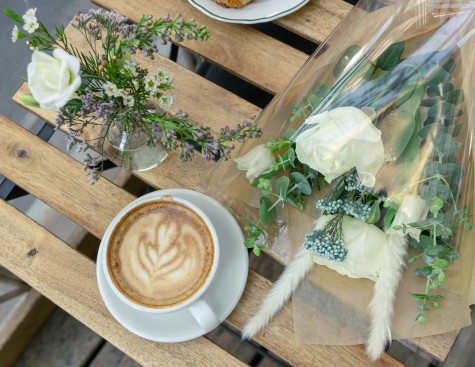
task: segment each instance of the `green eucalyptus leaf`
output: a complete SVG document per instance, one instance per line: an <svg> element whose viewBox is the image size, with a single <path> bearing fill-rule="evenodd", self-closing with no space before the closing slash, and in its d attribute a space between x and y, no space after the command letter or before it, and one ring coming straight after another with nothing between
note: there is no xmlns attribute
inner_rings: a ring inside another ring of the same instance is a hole
<svg viewBox="0 0 475 367"><path fill-rule="evenodd" d="M449 264L447 260L442 259L438 258L434 263L432 266L437 269L445 270Z"/></svg>
<svg viewBox="0 0 475 367"><path fill-rule="evenodd" d="M298 185L298 189L302 194L306 195L310 195L312 192L311 186L305 176L299 172L292 172L291 175L292 180Z"/></svg>
<svg viewBox="0 0 475 367"><path fill-rule="evenodd" d="M321 103L324 100L320 97L315 95L309 95L309 96L305 98L305 102L310 106L311 110L315 110Z"/></svg>
<svg viewBox="0 0 475 367"><path fill-rule="evenodd" d="M420 267L415 270L414 274L417 276L427 276L431 275L433 269L432 266L426 266L424 267Z"/></svg>
<svg viewBox="0 0 475 367"><path fill-rule="evenodd" d="M451 196L452 195L451 190L448 186L438 180L434 179L429 182L429 184L425 185L421 188L420 196L427 201L433 200L434 197L440 198L446 202L450 202ZM419 224L424 221L420 221Z"/></svg>
<svg viewBox="0 0 475 367"><path fill-rule="evenodd" d="M287 195L288 187L289 189L290 179L286 176L281 176L275 181L275 185L277 189L279 197L280 198L283 200Z"/></svg>
<svg viewBox="0 0 475 367"><path fill-rule="evenodd" d="M437 245L435 246L431 246L426 249L427 253L432 256L437 256L443 250L443 246Z"/></svg>
<svg viewBox="0 0 475 367"><path fill-rule="evenodd" d="M323 83L319 82L315 84L314 88L313 86L312 94L313 94L322 98L326 96L330 89L328 86Z"/></svg>
<svg viewBox="0 0 475 367"><path fill-rule="evenodd" d="M452 58L451 58L445 62L441 65L447 72L451 73L455 70L456 66L455 60Z"/></svg>
<svg viewBox="0 0 475 367"><path fill-rule="evenodd" d="M376 67L385 70L389 70L395 66L399 63L404 49L404 42L398 42L391 45L377 58L376 63Z"/></svg>
<svg viewBox="0 0 475 367"><path fill-rule="evenodd" d="M421 106L424 107L431 107L437 104L442 102L442 100L440 96L433 96L435 97L430 97L422 100L421 102Z"/></svg>
<svg viewBox="0 0 475 367"><path fill-rule="evenodd" d="M352 76L356 78L360 77L366 79L370 77L374 73L375 67L366 57L362 59L356 60L355 57L361 50L361 46L353 45L346 49L341 57L335 65L333 70L333 74L336 80L347 70L352 73Z"/></svg>
<svg viewBox="0 0 475 367"><path fill-rule="evenodd" d="M457 142L451 135L444 133L439 133L435 138L434 143L437 150L437 151L442 152L446 155L449 155L454 153L457 148L458 147Z"/></svg>
<svg viewBox="0 0 475 367"><path fill-rule="evenodd" d="M427 79L427 84L430 86L436 86L440 84L444 84L451 80L452 79L452 75L447 70L442 67L437 65L430 70L426 77Z"/></svg>
<svg viewBox="0 0 475 367"><path fill-rule="evenodd" d="M447 102L452 104L457 105L463 102L464 101L464 97L463 90L459 89L455 90L453 90L449 92L445 95L445 98Z"/></svg>
<svg viewBox="0 0 475 367"><path fill-rule="evenodd" d="M444 95L453 90L453 84L449 83L445 83L444 85L438 85L430 86L427 88L427 92L428 96L432 97L433 96L440 96Z"/></svg>
<svg viewBox="0 0 475 367"><path fill-rule="evenodd" d="M456 137L458 136L463 125L462 123L455 123L448 126L447 131L447 133L454 137Z"/></svg>
<svg viewBox="0 0 475 367"><path fill-rule="evenodd" d="M418 134L419 136L422 140L426 140L427 138L432 137L432 138L436 136L440 133L446 133L449 131L450 127L449 128L444 125L444 124L437 123L433 123L423 127L419 132Z"/></svg>
<svg viewBox="0 0 475 367"><path fill-rule="evenodd" d="M265 197L261 197L260 202L259 212L259 216L262 222L263 223L268 226L271 225L272 221L277 217L277 213L275 209L275 207L271 209L269 208L271 208L273 204L271 200L269 198Z"/></svg>
<svg viewBox="0 0 475 367"><path fill-rule="evenodd" d="M427 315L426 315L422 312L420 313L419 313L415 320L417 322L421 325L425 323L428 319Z"/></svg>

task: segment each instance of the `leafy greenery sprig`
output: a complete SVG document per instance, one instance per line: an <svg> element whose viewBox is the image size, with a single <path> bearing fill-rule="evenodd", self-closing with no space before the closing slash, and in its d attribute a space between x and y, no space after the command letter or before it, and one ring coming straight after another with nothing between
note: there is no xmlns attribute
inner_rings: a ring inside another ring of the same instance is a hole
<svg viewBox="0 0 475 367"><path fill-rule="evenodd" d="M272 167L272 171L259 177L252 185L261 190L263 195L260 199L259 214L259 219L255 222L247 215L247 220L248 226L244 227L247 234L245 242L245 246L252 249L255 254L259 256L262 249L266 247L266 242L268 238L268 233L262 226L270 226L277 218L277 207L283 207L288 204L300 210L304 209L305 201L305 197L311 194L314 190L319 190L321 183L317 172L298 161L295 152L295 142L289 139L294 132L294 130L289 129L280 137L271 140L267 143L267 147L276 153L277 158Z"/></svg>

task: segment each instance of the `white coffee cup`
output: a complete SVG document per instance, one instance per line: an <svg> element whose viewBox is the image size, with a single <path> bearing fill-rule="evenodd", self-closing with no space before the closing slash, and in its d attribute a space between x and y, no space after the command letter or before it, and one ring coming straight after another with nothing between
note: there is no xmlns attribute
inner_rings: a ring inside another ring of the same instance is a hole
<svg viewBox="0 0 475 367"><path fill-rule="evenodd" d="M121 210L108 227L101 242L101 250L103 255L97 265L102 268L107 283L119 300L131 307L140 311L152 313L168 313L184 309L188 310L203 330L204 332L208 332L215 328L220 322L216 314L204 298L204 295L213 281L217 271L219 260L219 244L216 231L212 223L205 213L198 207L188 201L181 198L165 195L165 196L146 199L137 199ZM145 205L155 202L160 202L160 200L171 201L180 204L194 212L205 224L212 238L214 254L212 263L206 279L199 289L183 302L176 304L159 308L155 307L151 307L141 304L126 296L117 286L113 280L108 264L108 251L110 243L110 239L116 227L124 217L127 217L132 210Z"/></svg>

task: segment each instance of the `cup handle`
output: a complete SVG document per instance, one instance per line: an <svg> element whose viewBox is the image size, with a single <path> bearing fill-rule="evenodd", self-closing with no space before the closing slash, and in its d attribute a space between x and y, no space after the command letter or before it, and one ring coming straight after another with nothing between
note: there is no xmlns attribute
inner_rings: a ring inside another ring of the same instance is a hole
<svg viewBox="0 0 475 367"><path fill-rule="evenodd" d="M190 305L188 309L200 326L205 332L209 332L215 328L221 323L213 310L205 300L199 298L199 300Z"/></svg>

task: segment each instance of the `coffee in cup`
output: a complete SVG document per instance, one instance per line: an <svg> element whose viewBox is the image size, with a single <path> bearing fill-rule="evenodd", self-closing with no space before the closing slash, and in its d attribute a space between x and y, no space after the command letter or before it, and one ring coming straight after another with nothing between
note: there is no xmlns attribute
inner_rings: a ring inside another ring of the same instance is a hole
<svg viewBox="0 0 475 367"><path fill-rule="evenodd" d="M212 222L200 208L182 198L166 195L152 198L137 199L125 207L113 220L108 227L101 242L100 250L103 255L98 263L109 287L121 302L137 310L152 313L166 313L186 309L205 333L215 328L221 321L203 296L212 283L218 268L219 258L219 246L217 234Z"/></svg>
<svg viewBox="0 0 475 367"><path fill-rule="evenodd" d="M133 208L118 221L110 236L106 256L108 271L115 286L127 299L140 306L157 309L168 309L187 302L202 290L210 277L215 259L215 239L208 225L202 216L189 206L170 197L164 197L160 199L143 203Z"/></svg>

